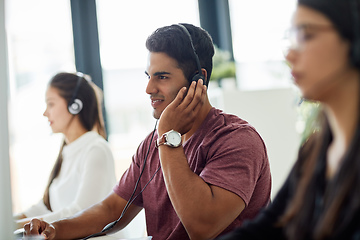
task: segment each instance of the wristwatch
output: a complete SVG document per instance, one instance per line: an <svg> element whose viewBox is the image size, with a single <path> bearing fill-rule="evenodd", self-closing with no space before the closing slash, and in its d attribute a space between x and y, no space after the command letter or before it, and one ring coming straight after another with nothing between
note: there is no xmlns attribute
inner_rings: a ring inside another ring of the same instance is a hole
<svg viewBox="0 0 360 240"><path fill-rule="evenodd" d="M180 133L174 130L170 130L162 135L161 137L157 139L156 143L156 147L158 147L161 145L166 145L172 147L178 147L180 146L182 141Z"/></svg>

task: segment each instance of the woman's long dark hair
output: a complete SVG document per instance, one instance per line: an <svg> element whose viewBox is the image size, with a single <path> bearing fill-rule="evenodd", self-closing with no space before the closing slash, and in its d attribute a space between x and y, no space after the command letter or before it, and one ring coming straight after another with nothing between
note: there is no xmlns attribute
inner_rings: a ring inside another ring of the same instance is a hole
<svg viewBox="0 0 360 240"><path fill-rule="evenodd" d="M357 126L352 141L342 160L341 166L333 179L328 181L325 192L323 192L323 202L322 209L319 213L318 221L313 223L314 213L319 210L316 204L321 182L326 179L319 179L319 174L315 174L321 164L319 161L326 161L326 157L329 145L332 140L332 135L327 118L323 110L319 117L322 128L319 132L312 134L299 151L297 166L295 168L295 173L291 180L296 189L292 199L289 203L284 215L280 218L280 225L284 226L287 237L292 240L301 239L325 239L330 236L335 236L349 226L360 210L360 192L356 188L360 186L360 125L359 108ZM359 104L360 109L360 99Z"/></svg>
<svg viewBox="0 0 360 240"><path fill-rule="evenodd" d="M292 198L288 204L285 212L279 222L284 228L288 239L294 240L299 239L315 239L319 240L326 239L330 237L339 239L339 234L350 230L352 224L358 224L360 211L360 191L357 190L360 186L360 88L358 94L358 110L356 114L357 120L356 128L350 145L341 160L338 171L333 178L326 181L324 174L326 170L326 163L328 148L332 140L332 134L326 114L322 111L319 118L321 123L321 131L313 134L300 150L297 163L294 168L294 173L291 179L294 189L294 193ZM359 44L359 37L358 16L360 12L359 6L355 0L341 1L328 1L298 0L298 5L304 5L319 11L326 15L333 23L336 27L340 35L351 43L351 50L349 56L354 67L356 67L359 75L360 66L354 61L354 44Z"/></svg>
<svg viewBox="0 0 360 240"><path fill-rule="evenodd" d="M82 81L79 88L76 97L83 102L83 108L78 115L81 123L87 131L95 130L102 136L106 139L106 134L102 112L102 91L95 84L91 82L90 77L85 75L81 80ZM49 87L57 89L61 97L65 99L68 104L71 101L74 90L75 90L78 79L78 75L70 73L58 73L51 79L49 83ZM62 153L63 149L66 144L64 140L60 148L58 156L50 175L43 197L43 201L47 208L51 211L50 199L49 194L49 190L50 186L55 178L59 175L61 168L63 158Z"/></svg>

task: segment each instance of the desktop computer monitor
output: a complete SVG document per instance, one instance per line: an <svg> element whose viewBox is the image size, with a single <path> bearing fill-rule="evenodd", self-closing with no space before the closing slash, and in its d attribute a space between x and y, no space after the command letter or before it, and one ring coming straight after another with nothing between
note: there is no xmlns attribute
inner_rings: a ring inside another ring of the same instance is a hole
<svg viewBox="0 0 360 240"><path fill-rule="evenodd" d="M12 219L12 212L11 189L10 179L9 146L8 121L8 71L7 50L5 28L5 0L0 0L0 80L0 129L0 239L5 239L10 240L15 238L13 234L14 228L14 222Z"/></svg>

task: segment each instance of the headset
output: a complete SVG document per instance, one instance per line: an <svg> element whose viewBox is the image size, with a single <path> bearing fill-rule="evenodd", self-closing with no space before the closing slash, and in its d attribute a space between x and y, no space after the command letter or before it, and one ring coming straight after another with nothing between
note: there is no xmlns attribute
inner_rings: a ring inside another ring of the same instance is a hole
<svg viewBox="0 0 360 240"><path fill-rule="evenodd" d="M351 48L351 60L354 66L360 69L360 26L359 7L358 0L352 0L351 2L352 6L351 6L354 24L354 39Z"/></svg>
<svg viewBox="0 0 360 240"><path fill-rule="evenodd" d="M81 83L82 79L84 78L84 74L80 72L75 73L78 77L76 86L71 99L68 105L68 110L72 115L76 115L79 114L83 107L83 104L81 100L77 98L77 96Z"/></svg>
<svg viewBox="0 0 360 240"><path fill-rule="evenodd" d="M197 54L193 43L192 38L189 32L185 26L181 24L177 24L188 37L192 48L192 51L194 58L195 59L198 71L190 77L189 81L191 82L193 81L197 82L200 78L201 79L205 82L205 77L202 73L202 71L199 58Z"/></svg>

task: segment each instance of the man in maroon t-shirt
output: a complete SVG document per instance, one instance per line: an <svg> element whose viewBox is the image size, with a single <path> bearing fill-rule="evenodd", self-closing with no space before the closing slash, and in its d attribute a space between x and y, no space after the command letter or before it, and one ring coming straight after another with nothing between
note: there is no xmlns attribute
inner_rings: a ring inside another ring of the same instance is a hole
<svg viewBox="0 0 360 240"><path fill-rule="evenodd" d="M157 29L146 41L146 46L149 51L148 65L145 72L149 79L146 92L150 97L154 118L159 120L157 130L143 141L134 155L132 163L119 182L114 188L114 192L101 202L71 218L54 222L50 224L36 219L24 227L27 234L40 232L51 239L68 239L79 238L99 232L111 221L120 220L115 224L107 225L108 233L123 229L144 207L148 234L155 240L172 239L212 239L229 231L240 225L244 219L253 218L261 208L270 202L271 179L268 159L265 146L261 138L254 128L245 121L235 116L227 114L211 106L207 94L207 85L211 75L214 50L211 38L205 30L189 24L177 24ZM124 208L127 208L122 217L118 219Z"/></svg>

